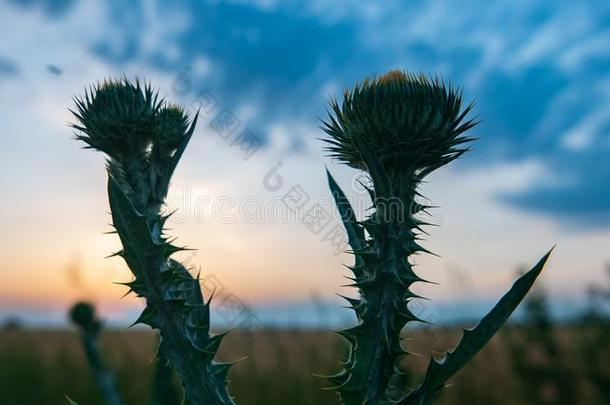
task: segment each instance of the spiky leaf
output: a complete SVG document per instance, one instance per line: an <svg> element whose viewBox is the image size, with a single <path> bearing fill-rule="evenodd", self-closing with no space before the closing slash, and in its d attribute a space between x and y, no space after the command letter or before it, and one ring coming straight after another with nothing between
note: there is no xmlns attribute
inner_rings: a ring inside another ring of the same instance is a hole
<svg viewBox="0 0 610 405"><path fill-rule="evenodd" d="M532 269L516 280L512 287L499 301L494 307L480 322L477 326L472 329L464 330L462 339L453 351L448 353L441 361L432 358L423 381L419 388L410 393L401 404L408 405L424 404L429 403L431 397L443 388L447 381L473 358L489 341L506 321L525 296L543 269L552 251L552 248Z"/></svg>

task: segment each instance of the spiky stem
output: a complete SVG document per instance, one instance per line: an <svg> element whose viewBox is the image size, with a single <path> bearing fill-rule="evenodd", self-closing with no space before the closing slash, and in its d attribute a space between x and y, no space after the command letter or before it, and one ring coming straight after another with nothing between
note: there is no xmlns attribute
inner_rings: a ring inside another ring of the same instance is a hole
<svg viewBox="0 0 610 405"><path fill-rule="evenodd" d="M165 218L155 214L147 218L139 215L131 207L127 199L111 178L109 182L110 202L114 225L122 241L123 250L118 254L124 258L135 276L135 280L126 284L136 295L146 298L146 308L136 322L145 324L160 330L162 339L157 353L175 367L182 381L188 403L210 405L233 403L225 388L225 377L230 365L215 362L214 357L223 335L210 336L210 302L204 302L198 281L179 263L168 257L179 249L171 244L159 233Z"/></svg>
<svg viewBox="0 0 610 405"><path fill-rule="evenodd" d="M417 230L423 224L413 216L421 209L414 201L416 182L400 200L381 197L374 199L374 211L366 221L352 221L357 235L351 241L356 262L352 268L354 275L354 286L359 289L360 299L348 299L357 315L358 323L355 327L339 332L351 343L350 356L345 365L345 370L332 378L346 405L374 405L391 403L402 396L402 374L398 364L402 356L407 354L401 342L401 331L408 322L419 320L408 307L409 301L418 296L409 290L413 283L421 280L415 273L409 259L411 255L424 251L417 243ZM345 198L333 179L328 177L338 202ZM368 232L369 238L364 238L364 231Z"/></svg>

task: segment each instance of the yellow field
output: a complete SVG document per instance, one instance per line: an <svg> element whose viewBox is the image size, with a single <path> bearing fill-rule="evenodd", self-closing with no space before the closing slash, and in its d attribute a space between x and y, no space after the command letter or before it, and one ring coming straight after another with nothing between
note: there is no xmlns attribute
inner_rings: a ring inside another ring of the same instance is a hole
<svg viewBox="0 0 610 405"><path fill-rule="evenodd" d="M224 341L220 355L222 361L248 357L234 366L230 374L230 389L240 405L271 404L304 405L337 404L336 394L321 389L329 384L312 374L327 374L337 370L337 357L342 351L341 341L334 333L318 332L267 330L254 340L245 332L232 332ZM68 395L82 405L102 403L85 362L78 336L74 331L13 331L0 332L0 404L7 405L39 404L67 404L63 395ZM506 343L507 331L494 339L452 382L439 398L438 404L491 404L566 403L558 395L558 381L525 381L516 374ZM114 370L122 396L126 404L148 404L153 367L153 351L157 337L148 331L107 331L103 338L103 346L108 365ZM580 404L610 404L581 371L586 365L578 357L575 347L576 331L565 329L557 336L562 348L561 361L570 365L574 385L577 389ZM423 355L410 358L414 384L427 363L430 350L443 350L452 346L459 337L459 331L431 329L411 332L410 349ZM536 353L535 345L531 345L532 350L526 350L527 360L534 366L553 360ZM534 395L540 399L532 400L531 388L540 391ZM600 349L599 356L610 355L606 347L605 352Z"/></svg>

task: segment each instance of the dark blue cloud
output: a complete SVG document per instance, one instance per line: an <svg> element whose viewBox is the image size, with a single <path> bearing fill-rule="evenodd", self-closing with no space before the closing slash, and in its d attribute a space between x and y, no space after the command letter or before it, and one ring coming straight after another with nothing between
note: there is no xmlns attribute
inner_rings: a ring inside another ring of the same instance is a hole
<svg viewBox="0 0 610 405"><path fill-rule="evenodd" d="M8 76L14 76L18 74L19 70L18 66L14 63L8 60L4 59L0 57L0 78Z"/></svg>
<svg viewBox="0 0 610 405"><path fill-rule="evenodd" d="M547 138L543 140L532 137L540 120L544 115L550 101L560 94L568 83L568 78L558 71L557 67L547 64L540 64L511 75L501 72L493 72L487 76L477 95L477 112L486 122L485 128L490 131L491 141L502 142L505 153L512 158L520 158L532 156L532 152L538 153L542 150L551 146L556 140Z"/></svg>
<svg viewBox="0 0 610 405"><path fill-rule="evenodd" d="M503 200L518 206L555 217L561 223L570 227L583 228L593 228L608 227L610 223L610 154L608 150L600 149L594 152L578 153L558 153L546 160L553 176L565 180L554 187L545 186L544 182L534 185L533 189L520 195L502 196Z"/></svg>
<svg viewBox="0 0 610 405"><path fill-rule="evenodd" d="M25 9L32 8L38 8L42 9L44 13L48 16L53 18L60 17L70 10L73 5L75 4L76 0L8 0L12 3L20 7Z"/></svg>

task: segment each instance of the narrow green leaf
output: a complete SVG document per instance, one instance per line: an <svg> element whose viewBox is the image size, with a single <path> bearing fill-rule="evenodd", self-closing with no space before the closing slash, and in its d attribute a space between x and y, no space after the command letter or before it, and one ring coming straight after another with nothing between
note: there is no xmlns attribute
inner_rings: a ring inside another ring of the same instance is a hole
<svg viewBox="0 0 610 405"><path fill-rule="evenodd" d="M348 242L354 251L361 251L364 247L364 229L357 221L354 211L345 195L328 170L326 171L330 190L333 196L348 236Z"/></svg>
<svg viewBox="0 0 610 405"><path fill-rule="evenodd" d="M405 405L429 403L431 396L441 390L449 379L475 356L488 342L506 321L525 296L543 269L553 249L551 249L533 268L518 279L509 290L475 328L464 331L462 339L454 350L450 352L440 361L432 358L421 386L409 394L401 403Z"/></svg>

